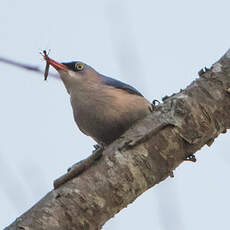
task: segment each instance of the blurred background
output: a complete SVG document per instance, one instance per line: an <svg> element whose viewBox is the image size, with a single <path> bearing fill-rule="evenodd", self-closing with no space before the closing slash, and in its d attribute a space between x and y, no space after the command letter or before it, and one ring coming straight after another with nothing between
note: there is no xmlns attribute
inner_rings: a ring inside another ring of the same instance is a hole
<svg viewBox="0 0 230 230"><path fill-rule="evenodd" d="M44 70L45 64L39 52L44 49L51 49L50 56L58 61L67 61L80 60L89 64L101 73L121 80L134 86L150 100L158 99L176 92L190 84L197 76L197 72L205 66L209 66L215 62L230 48L229 12L230 2L221 0L205 1L195 0L191 1L115 0L80 1L76 0L62 1L45 1L7 0L0 3L0 56L24 63L35 65ZM65 173L67 168L90 154L94 141L80 132L74 122L68 95L61 81L50 77L46 83L42 75L0 63L0 207L0 229L4 228L26 211L52 189L53 180ZM210 148L205 147L196 155L198 163L185 162L174 172L175 176L150 189L118 214L103 227L104 230L141 229L171 230L218 229L225 229L229 228L230 186L227 178L230 173L229 133L219 136Z"/></svg>

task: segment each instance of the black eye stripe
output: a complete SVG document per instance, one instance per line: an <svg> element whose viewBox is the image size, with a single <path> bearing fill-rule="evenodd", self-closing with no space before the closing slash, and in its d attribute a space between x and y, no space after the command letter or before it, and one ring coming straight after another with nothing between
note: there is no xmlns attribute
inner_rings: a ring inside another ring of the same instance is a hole
<svg viewBox="0 0 230 230"><path fill-rule="evenodd" d="M83 71L85 68L85 64L81 62L77 61L73 61L75 62L61 63L67 66L68 68L69 69L73 71L79 72L77 71ZM78 68L77 69L77 65L81 66L83 67Z"/></svg>

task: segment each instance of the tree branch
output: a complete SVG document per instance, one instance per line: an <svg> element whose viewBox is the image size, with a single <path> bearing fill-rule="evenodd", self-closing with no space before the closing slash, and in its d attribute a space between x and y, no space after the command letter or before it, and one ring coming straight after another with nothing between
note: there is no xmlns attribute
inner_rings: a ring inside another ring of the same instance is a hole
<svg viewBox="0 0 230 230"><path fill-rule="evenodd" d="M221 133L225 133L226 129L230 128L230 49L220 60L209 69L199 72L200 78L191 83L185 90L164 99L164 103L157 106L154 112L143 120L139 122L113 143L104 150L103 157L96 161L94 165L77 177L68 182L56 190L51 191L31 209L20 217L4 230L13 230L17 229L32 230L42 230L85 229L90 230L100 229L104 224L107 221L148 189L162 181L170 175L172 175L172 171L182 163L184 158L198 151L202 146L206 145L210 146L216 137Z"/></svg>

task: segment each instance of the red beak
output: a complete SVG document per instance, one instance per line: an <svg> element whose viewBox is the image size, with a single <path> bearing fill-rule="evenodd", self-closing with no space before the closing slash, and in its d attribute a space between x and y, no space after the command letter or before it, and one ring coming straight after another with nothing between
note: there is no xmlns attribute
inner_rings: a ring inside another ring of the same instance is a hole
<svg viewBox="0 0 230 230"><path fill-rule="evenodd" d="M59 63L52 59L51 59L47 56L48 57L44 57L48 64L52 66L57 70L67 70L68 68L66 65Z"/></svg>

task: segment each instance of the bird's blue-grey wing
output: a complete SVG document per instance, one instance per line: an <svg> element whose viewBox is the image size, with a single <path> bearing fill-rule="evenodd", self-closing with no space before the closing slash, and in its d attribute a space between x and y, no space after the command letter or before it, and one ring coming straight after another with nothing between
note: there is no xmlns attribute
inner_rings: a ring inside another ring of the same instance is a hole
<svg viewBox="0 0 230 230"><path fill-rule="evenodd" d="M141 96L143 96L138 90L131 86L118 80L116 80L112 78L102 75L101 76L103 79L105 84L109 86L113 86L112 87L126 91L127 93L134 94Z"/></svg>

